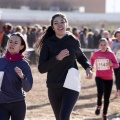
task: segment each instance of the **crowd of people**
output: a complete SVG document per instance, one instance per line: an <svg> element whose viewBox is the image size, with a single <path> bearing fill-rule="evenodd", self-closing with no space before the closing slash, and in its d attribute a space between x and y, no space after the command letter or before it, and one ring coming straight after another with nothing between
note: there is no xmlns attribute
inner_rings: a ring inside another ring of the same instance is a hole
<svg viewBox="0 0 120 120"><path fill-rule="evenodd" d="M1 44L0 55L2 56L4 50L10 35L15 32L19 32L22 33L27 43L29 48L33 48L32 50L28 49L28 54L27 54L30 60L30 64L37 64L38 60L38 57L35 51L36 47L36 42L39 41L46 30L48 26L46 25L40 26L42 25L36 24L35 24L31 26L26 26L16 25L16 26L9 23L5 23L1 29L0 32L0 46ZM111 45L115 38L113 37L114 31L107 30L102 28L103 29L97 29L93 30L85 26L81 28L73 26L74 27L72 27L68 25L66 29L66 30L70 32L80 41L82 49L83 48L87 48L96 49L98 48L99 40L104 37L105 38L108 40L109 44L110 45ZM37 59L33 59L33 57L35 58Z"/></svg>
<svg viewBox="0 0 120 120"><path fill-rule="evenodd" d="M74 106L79 96L80 90L79 77L79 73L78 69L77 62L85 69L87 79L92 79L93 73L95 68L96 72L96 76L95 78L97 90L97 107L95 111L95 115L99 115L101 110L102 104L102 97L104 93L103 117L102 115L103 120L107 120L107 113L109 105L109 101L112 89L113 81L113 70L115 74L116 90L116 97L120 97L120 30L119 28L112 32L108 30L103 29L99 30L98 29L94 30L94 31L87 27L86 26L79 30L77 27L72 27L68 25L68 21L66 17L63 13L56 13L51 19L50 25L48 26L45 25L41 27L40 25L36 24L32 26L24 26L18 25L14 27L11 23L5 23L1 30L0 35L0 51L1 55L0 62L0 71L4 72L4 76L0 82L0 117L3 120L7 120L11 117L12 120L24 120L25 116L26 108L23 90L27 92L31 90L33 81L30 65L33 64L38 65L38 69L40 73L47 73L47 79L48 97L53 111L55 116L56 120L70 120L70 116ZM91 64L88 59L84 53L81 48L88 48L97 49L90 58ZM23 53L26 51L25 56Z"/></svg>
<svg viewBox="0 0 120 120"><path fill-rule="evenodd" d="M30 48L34 48L35 46L36 41L39 39L46 29L48 27L46 26L41 27L41 26L37 24L32 26L20 26L22 25L13 26L13 25L9 23L5 23L2 28L0 32L0 41L1 55L3 54L7 44L7 41L12 33L19 32L23 35L29 49ZM28 50L27 54L27 58L28 56L30 60L30 64L36 64L37 54L35 54L35 50L33 49L29 50Z"/></svg>

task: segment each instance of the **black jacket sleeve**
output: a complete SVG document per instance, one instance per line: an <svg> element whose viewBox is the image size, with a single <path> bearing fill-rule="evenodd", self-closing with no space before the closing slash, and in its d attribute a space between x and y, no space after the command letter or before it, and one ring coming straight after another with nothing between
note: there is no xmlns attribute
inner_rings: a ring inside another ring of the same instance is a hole
<svg viewBox="0 0 120 120"><path fill-rule="evenodd" d="M50 71L54 66L55 68L55 65L59 63L59 59L58 61L54 56L53 58L49 58L49 54L51 54L49 52L49 48L45 45L44 44L40 52L39 62L38 69L40 73L44 73Z"/></svg>

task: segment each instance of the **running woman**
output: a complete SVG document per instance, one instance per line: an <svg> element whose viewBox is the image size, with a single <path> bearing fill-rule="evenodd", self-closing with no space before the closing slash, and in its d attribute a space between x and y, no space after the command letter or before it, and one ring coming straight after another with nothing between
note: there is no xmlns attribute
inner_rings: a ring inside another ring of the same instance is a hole
<svg viewBox="0 0 120 120"><path fill-rule="evenodd" d="M66 77L69 73L69 70L73 70L77 71L78 69L78 67L76 61L77 59L78 63L80 63L85 70L86 70L87 78L90 79L92 78L92 73L90 63L89 65L88 60L85 55L81 50L79 41L70 33L66 31L67 26L68 22L65 15L61 13L57 13L52 17L51 22L51 24L47 29L45 33L40 41L39 46L40 44L40 55L38 69L40 73L48 73L47 76L47 77L48 97L54 113L55 115L56 120L70 120L70 116L74 106L79 96L79 89L78 91L64 87L65 84L63 83L66 83ZM75 84L75 82L74 78L76 78L76 75L69 83L69 85L71 85ZM79 87L75 86L75 90L76 89ZM78 83L80 82L78 79Z"/></svg>

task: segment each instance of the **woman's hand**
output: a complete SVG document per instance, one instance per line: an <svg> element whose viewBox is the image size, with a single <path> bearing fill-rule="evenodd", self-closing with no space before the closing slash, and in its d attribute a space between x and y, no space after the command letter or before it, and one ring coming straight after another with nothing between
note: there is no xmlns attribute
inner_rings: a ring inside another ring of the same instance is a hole
<svg viewBox="0 0 120 120"><path fill-rule="evenodd" d="M24 75L22 71L19 67L15 67L14 69L15 71L22 80L24 77Z"/></svg>
<svg viewBox="0 0 120 120"><path fill-rule="evenodd" d="M86 71L86 78L88 79L92 79L93 73L90 68L87 68Z"/></svg>
<svg viewBox="0 0 120 120"><path fill-rule="evenodd" d="M56 57L56 59L61 61L62 59L63 61L63 57L64 58L68 56L69 56L69 52L68 49L65 49L61 51Z"/></svg>

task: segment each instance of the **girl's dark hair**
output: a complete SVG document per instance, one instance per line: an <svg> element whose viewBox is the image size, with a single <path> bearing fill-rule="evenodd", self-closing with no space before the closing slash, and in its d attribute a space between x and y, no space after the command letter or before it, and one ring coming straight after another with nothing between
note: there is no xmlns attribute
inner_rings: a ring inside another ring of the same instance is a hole
<svg viewBox="0 0 120 120"><path fill-rule="evenodd" d="M102 42L106 42L108 45L108 42L106 38L102 38L99 40L99 44Z"/></svg>
<svg viewBox="0 0 120 120"><path fill-rule="evenodd" d="M108 44L108 40L106 38L102 38L99 40L99 44L102 42L104 42ZM112 51L110 47L108 45L107 49L108 51Z"/></svg>
<svg viewBox="0 0 120 120"><path fill-rule="evenodd" d="M14 32L16 33L11 34L11 36L18 36L21 40L21 45L24 45L24 48L18 52L21 53L25 52L27 48L27 44L25 40L23 35L19 32Z"/></svg>
<svg viewBox="0 0 120 120"><path fill-rule="evenodd" d="M41 38L42 39L38 40L37 44L36 42L36 47L38 50L38 51L43 47L41 46L45 43L44 42L48 40L49 38L50 37L54 35L55 35L55 31L53 29L53 22L56 17L61 17L66 21L64 22L68 23L66 16L62 13L55 13L57 14L53 15L50 23L50 26L48 26L45 32Z"/></svg>

